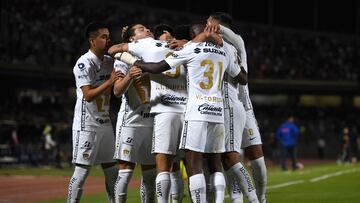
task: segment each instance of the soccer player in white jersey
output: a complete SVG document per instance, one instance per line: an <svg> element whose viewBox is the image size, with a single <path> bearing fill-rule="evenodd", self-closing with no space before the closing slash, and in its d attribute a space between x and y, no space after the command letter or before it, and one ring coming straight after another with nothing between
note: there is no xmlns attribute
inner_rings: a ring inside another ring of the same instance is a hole
<svg viewBox="0 0 360 203"><path fill-rule="evenodd" d="M135 64L145 71L153 73L160 73L182 64L186 65L188 72L188 89L189 99L186 107L185 118L180 145L180 149L185 150L186 154L187 171L189 176L189 188L193 202L206 202L206 187L205 178L202 171L202 158L204 153L209 153L209 156L218 156L223 152L225 147L223 107L223 100L221 92L222 88L222 80L225 70L242 84L246 84L246 75L237 64L230 61L224 49L220 46L210 42L198 42L196 38L193 41L186 44L183 49L176 51L164 60L157 63L147 63L137 60L127 53L115 56L130 64ZM202 31L205 25L203 24L195 24L192 28L195 35ZM216 177L225 187L225 180L223 174ZM221 38L213 33L209 33L214 35L213 37L222 43ZM216 198L217 202L223 202L224 197ZM216 167L221 166L221 162L217 164L210 164ZM221 169L216 171L220 173Z"/></svg>
<svg viewBox="0 0 360 203"><path fill-rule="evenodd" d="M255 181L255 185L258 198L261 203L266 202L266 193L267 171L266 167L263 153L262 148L262 143L258 127L250 98L249 93L248 85L244 86L239 86L239 98L244 105L246 112L246 120L241 147L245 149L245 156L249 159L253 174L253 177ZM241 64L243 65L246 71L248 70L247 63L247 59L245 47L244 42L240 35L235 34L230 28L232 20L228 14L221 12L217 12L209 16L208 20L211 24L218 25L220 32L226 41L230 42L236 49L240 55ZM242 195L238 195L237 190L231 190L230 194L232 194L234 199L242 199ZM237 182L229 185L236 186Z"/></svg>
<svg viewBox="0 0 360 203"><path fill-rule="evenodd" d="M110 56L104 55L107 51L110 42L109 35L109 30L105 24L97 22L93 22L88 25L86 29L86 37L90 45L89 51L80 57L77 61L73 69L76 83L76 90L77 98L74 112L73 127L73 158L72 162L76 165L68 187L68 203L76 203L80 201L83 185L90 171L91 166L97 164L101 164L105 177L106 190L108 194L109 202L114 203L114 186L118 171L115 165L116 163L113 158L115 138L109 115L109 106L111 87L118 77L113 68L114 61Z"/></svg>
<svg viewBox="0 0 360 203"><path fill-rule="evenodd" d="M178 66L173 69L158 75L150 75L151 83L151 99L150 97L151 113L155 113L154 120L152 146L152 151L155 155L157 172L156 181L156 189L157 199L159 203L163 202L167 202L170 190L170 171L173 157L177 154L179 143L180 135L182 128L184 107L187 101L186 84L185 72L183 67ZM109 53L113 55L118 52L128 51L145 61L161 61L173 51L168 48L167 42L163 41L155 40L153 34L144 26L140 24L129 26L125 34L131 39L131 43L126 43L115 45L109 49ZM177 183L181 183L179 170L172 178L178 179ZM181 196L172 200L179 199L181 203ZM177 188L181 189L181 185ZM183 193L179 190L179 194Z"/></svg>
<svg viewBox="0 0 360 203"><path fill-rule="evenodd" d="M145 74L141 75L142 71L135 66L131 67L120 61L116 60L114 64L115 69L120 71L127 76L120 78L114 83L114 94L117 96L122 96L122 101L117 121L116 134L116 146L114 158L118 160L119 168L119 173L115 187L116 203L121 203L126 202L127 196L127 187L133 173L136 164L140 164L142 171L142 181L141 202L155 202L155 192L154 188L155 184L155 159L151 152L152 133L153 131L153 116L150 112L150 83L149 74ZM122 35L123 41L129 41L129 37Z"/></svg>

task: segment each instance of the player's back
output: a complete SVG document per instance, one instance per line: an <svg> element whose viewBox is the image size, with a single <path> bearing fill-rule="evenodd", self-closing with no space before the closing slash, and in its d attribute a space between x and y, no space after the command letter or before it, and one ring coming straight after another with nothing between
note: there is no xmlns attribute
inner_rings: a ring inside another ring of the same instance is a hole
<svg viewBox="0 0 360 203"><path fill-rule="evenodd" d="M150 76L151 80L151 112L155 113L166 112L177 112L182 113L187 100L186 83L186 74L184 68L181 66L177 66L176 69L163 72L162 74L155 74ZM129 52L140 58L146 62L158 62L165 59L169 55L174 51L169 49L166 42L153 39L154 38L144 38L131 43L129 43Z"/></svg>

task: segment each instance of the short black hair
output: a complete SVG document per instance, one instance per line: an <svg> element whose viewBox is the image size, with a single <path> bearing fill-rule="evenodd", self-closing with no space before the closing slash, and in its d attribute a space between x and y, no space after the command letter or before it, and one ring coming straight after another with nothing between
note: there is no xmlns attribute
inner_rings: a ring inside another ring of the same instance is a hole
<svg viewBox="0 0 360 203"><path fill-rule="evenodd" d="M225 24L229 27L233 26L232 25L232 18L228 13L222 12L215 12L210 15L210 17L211 17L219 21L224 24Z"/></svg>
<svg viewBox="0 0 360 203"><path fill-rule="evenodd" d="M98 34L98 30L104 28L110 29L109 28L109 27L106 23L102 22L94 21L92 22L91 22L86 26L85 33L85 38L88 39L91 37L93 37L97 35Z"/></svg>
<svg viewBox="0 0 360 203"><path fill-rule="evenodd" d="M156 25L153 29L154 37L155 39L159 39L159 37L165 32L163 31L167 31L173 36L174 31L172 27L170 25L166 24L160 24Z"/></svg>
<svg viewBox="0 0 360 203"><path fill-rule="evenodd" d="M191 28L190 24L181 24L174 27L174 32L173 37L177 39L185 39L189 41L191 40L190 31L190 26Z"/></svg>
<svg viewBox="0 0 360 203"><path fill-rule="evenodd" d="M203 21L199 22L192 23L190 30L190 34L192 38L196 37L198 35L202 32L203 32L206 26L206 22L201 22Z"/></svg>

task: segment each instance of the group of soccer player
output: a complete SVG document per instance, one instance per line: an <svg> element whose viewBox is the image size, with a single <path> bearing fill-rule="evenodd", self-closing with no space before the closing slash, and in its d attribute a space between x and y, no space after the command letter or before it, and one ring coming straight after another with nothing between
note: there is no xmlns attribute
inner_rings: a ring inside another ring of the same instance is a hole
<svg viewBox="0 0 360 203"><path fill-rule="evenodd" d="M106 188L109 202L127 202L127 189L136 164L141 166L142 175L140 193L142 202L155 202L155 195L158 202L182 202L184 187L179 167L180 160L184 160L189 184L189 191L193 202L223 202L226 185L233 202L243 202L243 193L249 202L266 202L265 192L266 184L266 169L260 136L249 95L247 83L247 66L245 46L242 38L231 30L231 18L227 13L217 12L210 15L206 22L191 25L188 30L189 39L175 39L170 27L160 26L156 29L163 29L156 36L147 28L141 24L134 24L123 28L122 33L123 43L110 47L110 33L106 25L101 23L90 23L86 29L86 37L90 45L89 51L78 59L73 70L75 76L77 91L77 99L74 113L73 130L73 161L75 168L68 187L68 203L80 202L83 186L92 166L100 163L104 171ZM110 119L109 111L111 91L122 100L116 123L115 135ZM241 149L245 149L245 154L250 161L255 187L249 174L241 162Z"/></svg>

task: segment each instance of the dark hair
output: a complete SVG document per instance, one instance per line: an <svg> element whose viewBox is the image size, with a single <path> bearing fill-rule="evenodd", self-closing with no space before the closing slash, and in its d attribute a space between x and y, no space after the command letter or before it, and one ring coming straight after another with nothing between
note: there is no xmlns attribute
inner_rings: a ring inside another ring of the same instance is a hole
<svg viewBox="0 0 360 203"><path fill-rule="evenodd" d="M219 21L223 24L224 24L229 27L233 26L232 25L232 18L228 13L222 12L215 12L210 15L210 17L211 17Z"/></svg>
<svg viewBox="0 0 360 203"><path fill-rule="evenodd" d="M191 40L190 31L190 25L188 24L183 24L175 26L174 31L173 37L177 39L185 39L190 41Z"/></svg>
<svg viewBox="0 0 360 203"><path fill-rule="evenodd" d="M109 28L109 27L106 23L94 21L94 22L89 23L86 27L85 32L85 38L88 39L91 37L93 37L97 35L98 34L98 30L104 28Z"/></svg>
<svg viewBox="0 0 360 203"><path fill-rule="evenodd" d="M202 32L203 32L206 26L206 23L204 22L195 22L197 23L193 23L191 26L190 30L190 34L192 37L193 38Z"/></svg>
<svg viewBox="0 0 360 203"><path fill-rule="evenodd" d="M167 31L173 36L174 31L172 27L170 25L166 24L160 24L156 25L153 29L154 29L153 34L154 32L154 37L155 39L159 39L159 37L165 32L163 31Z"/></svg>
<svg viewBox="0 0 360 203"><path fill-rule="evenodd" d="M131 42L129 41L130 37L131 37L135 35L135 31L134 26L138 24L131 24L130 26L126 26L122 28L121 39L122 37L122 42Z"/></svg>

